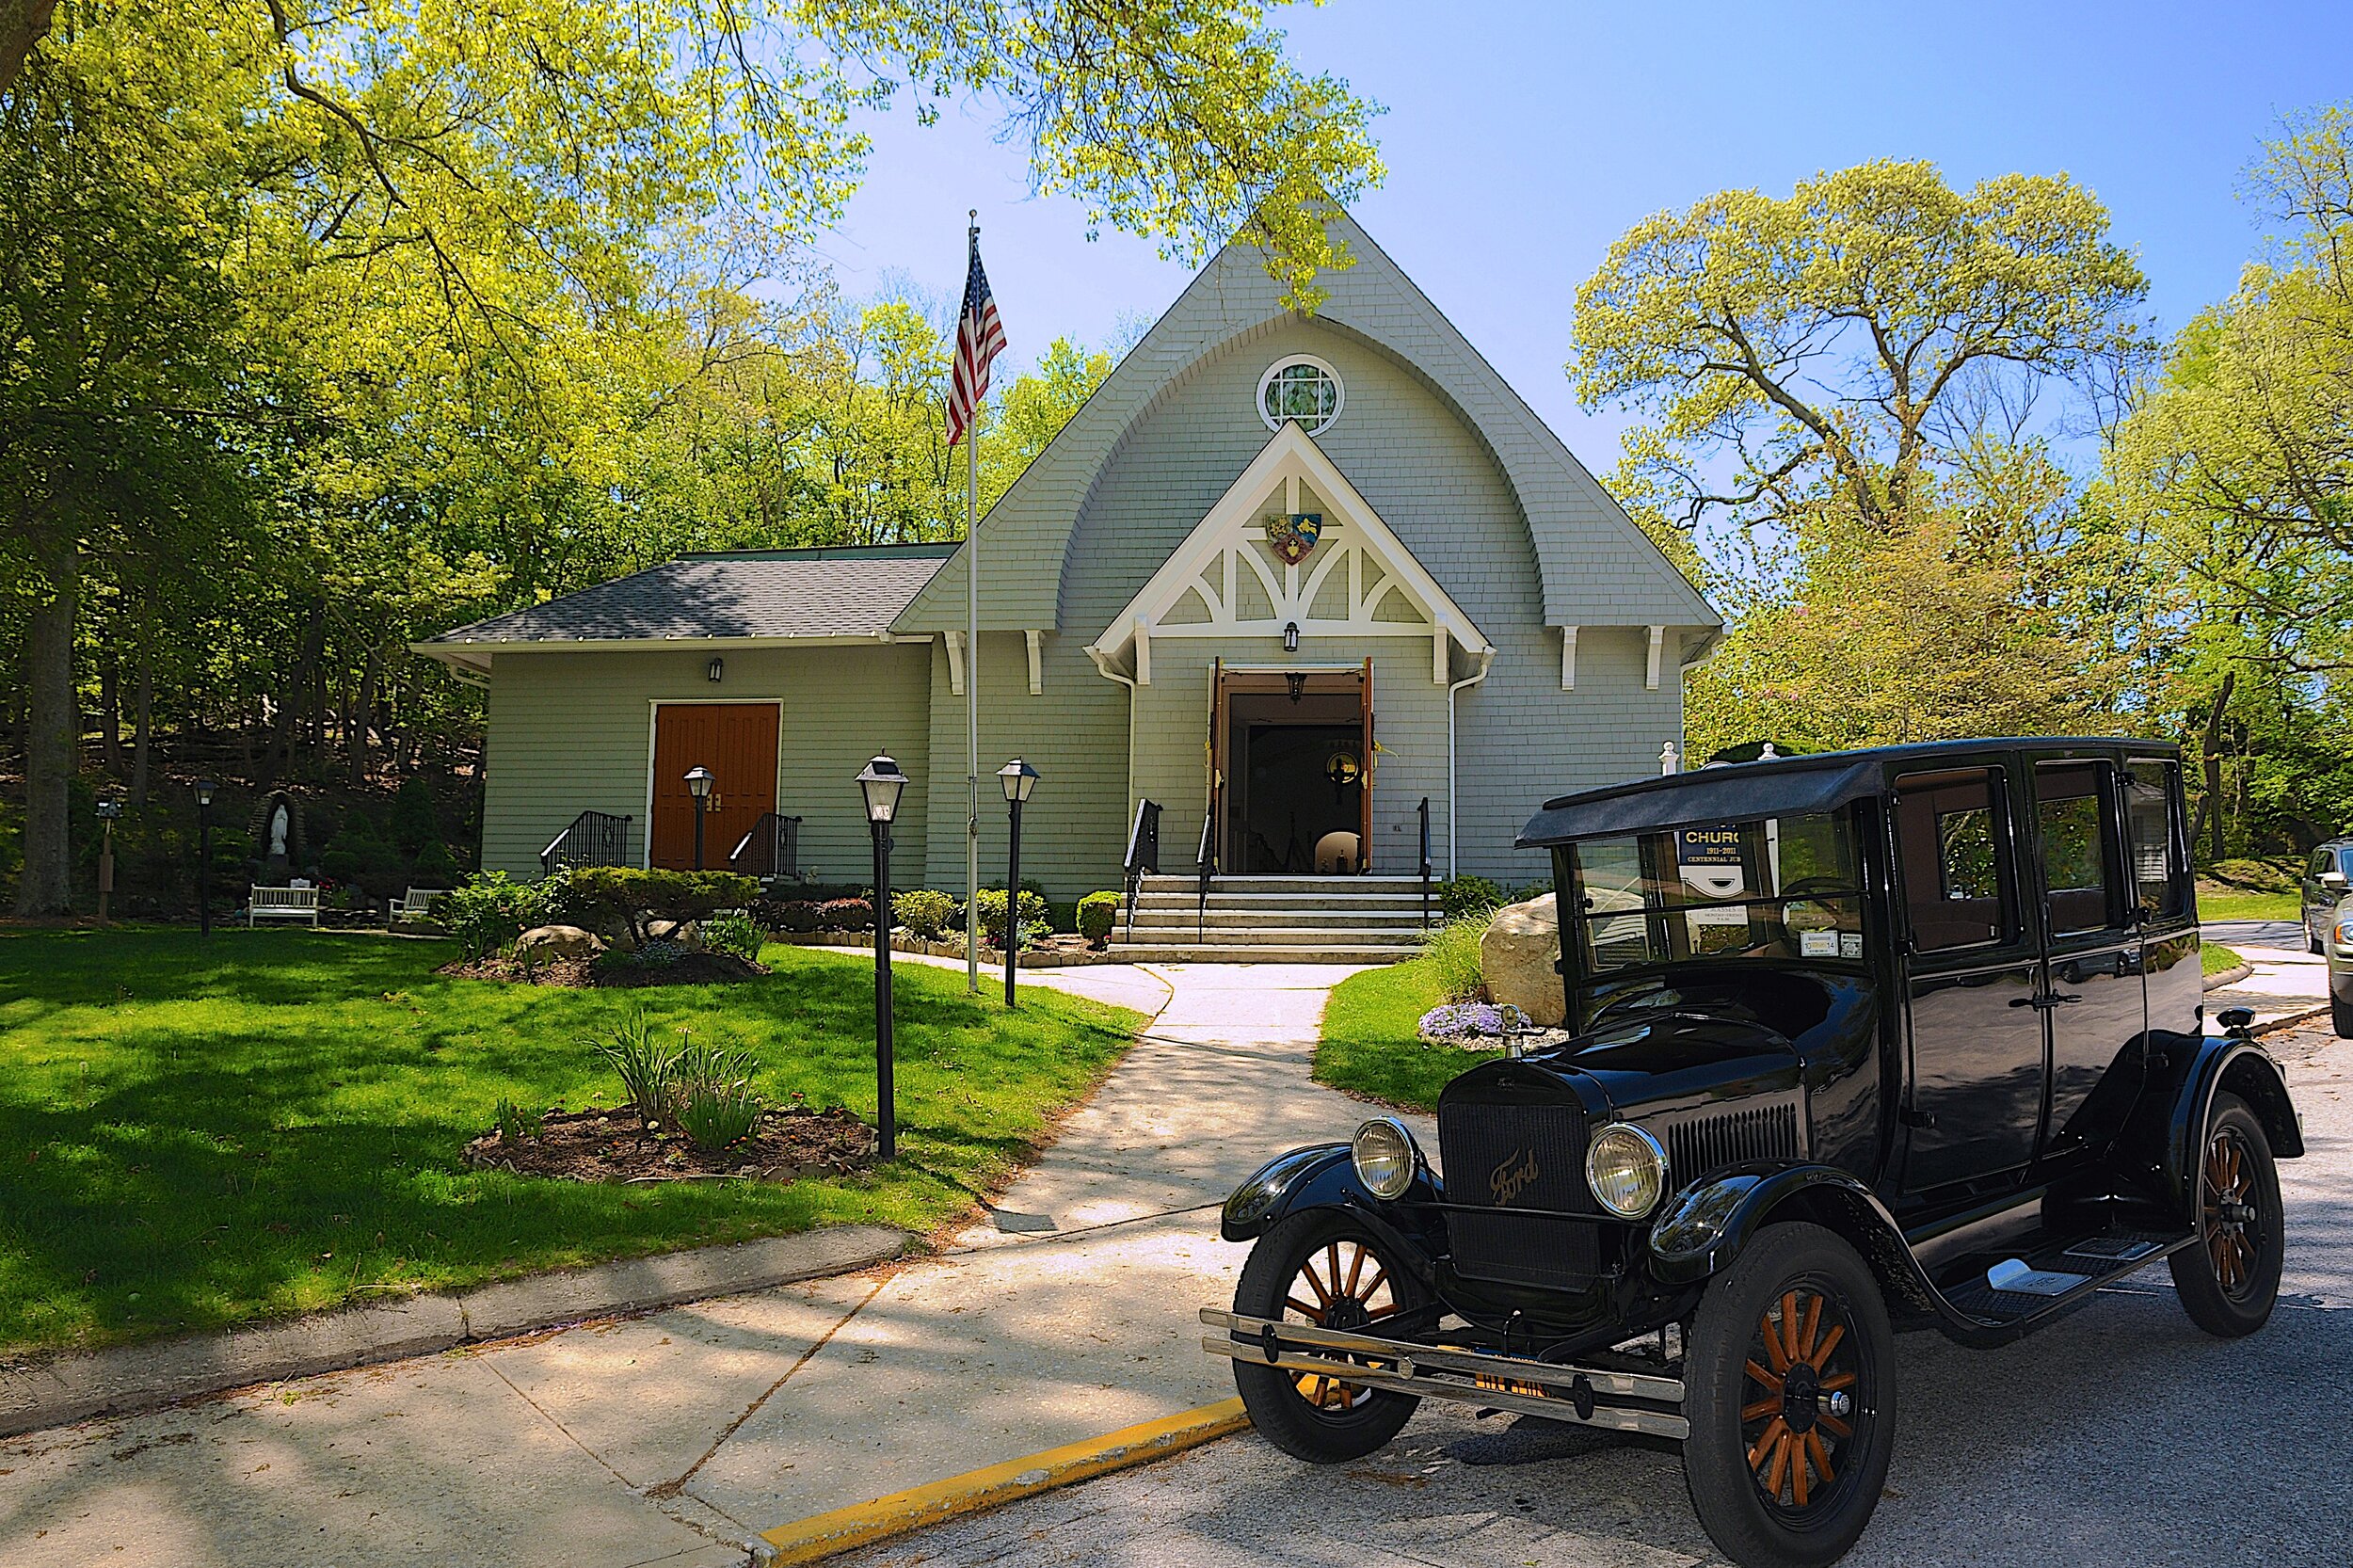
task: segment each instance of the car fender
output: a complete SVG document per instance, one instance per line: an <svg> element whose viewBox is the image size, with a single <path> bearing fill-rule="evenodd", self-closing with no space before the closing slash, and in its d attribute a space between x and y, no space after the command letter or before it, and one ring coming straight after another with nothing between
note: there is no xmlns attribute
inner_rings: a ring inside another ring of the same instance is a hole
<svg viewBox="0 0 2353 1568"><path fill-rule="evenodd" d="M2281 1065L2260 1046L2248 1037L2180 1037L2159 1056L2153 1054L2152 1102L2163 1111L2160 1169L2168 1202L2185 1221L2195 1219L2199 1155L2216 1095L2228 1090L2245 1100L2262 1122L2275 1159L2299 1158L2306 1152L2300 1116L2291 1099ZM2144 1123L2140 1130L2145 1143L2153 1129Z"/></svg>
<svg viewBox="0 0 2353 1568"><path fill-rule="evenodd" d="M1648 1271L1664 1285L1678 1286L1701 1282L1729 1267L1768 1223L1802 1219L1826 1226L1856 1247L1893 1299L1890 1305L1941 1318L1948 1310L1918 1265L1895 1218L1868 1187L1848 1171L1817 1163L1756 1163L1720 1172L1675 1192L1654 1222L1647 1237Z"/></svg>
<svg viewBox="0 0 2353 1568"><path fill-rule="evenodd" d="M1273 1158L1240 1184L1225 1201L1221 1217L1221 1235L1228 1241L1251 1241L1290 1214L1320 1208L1347 1208L1425 1259L1438 1250L1428 1234L1437 1210L1432 1208L1443 1198L1437 1179L1426 1163L1418 1163L1412 1186L1395 1202L1372 1195L1356 1173L1351 1144L1339 1143L1304 1146Z"/></svg>

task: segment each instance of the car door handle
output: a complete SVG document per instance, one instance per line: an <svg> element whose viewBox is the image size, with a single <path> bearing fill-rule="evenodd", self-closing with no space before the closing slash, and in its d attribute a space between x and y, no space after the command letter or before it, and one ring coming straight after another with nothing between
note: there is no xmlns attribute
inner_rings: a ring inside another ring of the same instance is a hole
<svg viewBox="0 0 2353 1568"><path fill-rule="evenodd" d="M2009 1005L2012 1007L2030 1007L2040 1010L2047 1010L2062 1004L2080 1002L2080 995L2062 993L2051 993L2031 997L2011 999Z"/></svg>

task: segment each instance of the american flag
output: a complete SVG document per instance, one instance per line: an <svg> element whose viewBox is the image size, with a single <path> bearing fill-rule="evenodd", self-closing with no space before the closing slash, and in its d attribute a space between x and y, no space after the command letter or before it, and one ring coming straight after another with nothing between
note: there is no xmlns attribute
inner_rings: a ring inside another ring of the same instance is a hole
<svg viewBox="0 0 2353 1568"><path fill-rule="evenodd" d="M989 363L1007 344L978 248L978 229L969 230L969 264L959 321L947 409L949 443L952 447L965 435L980 401L989 388Z"/></svg>

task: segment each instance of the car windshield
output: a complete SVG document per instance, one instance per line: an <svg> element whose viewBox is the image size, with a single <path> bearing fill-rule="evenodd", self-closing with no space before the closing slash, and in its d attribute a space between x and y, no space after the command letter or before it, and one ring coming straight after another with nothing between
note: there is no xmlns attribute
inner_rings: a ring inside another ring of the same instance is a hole
<svg viewBox="0 0 2353 1568"><path fill-rule="evenodd" d="M1622 969L1698 960L1769 959L1860 964L1864 956L1862 901L1850 812L1797 815L1577 842L1563 851L1562 877L1572 889L1581 966L1589 978Z"/></svg>

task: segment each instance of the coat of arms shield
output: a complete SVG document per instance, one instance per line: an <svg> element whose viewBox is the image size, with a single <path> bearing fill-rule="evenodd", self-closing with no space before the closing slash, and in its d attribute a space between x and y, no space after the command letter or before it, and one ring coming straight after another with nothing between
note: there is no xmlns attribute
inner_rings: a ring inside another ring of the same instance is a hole
<svg viewBox="0 0 2353 1568"><path fill-rule="evenodd" d="M1273 552L1287 565L1297 565L1312 551L1320 536L1321 523L1321 514L1314 513L1271 514L1266 522L1266 536Z"/></svg>

